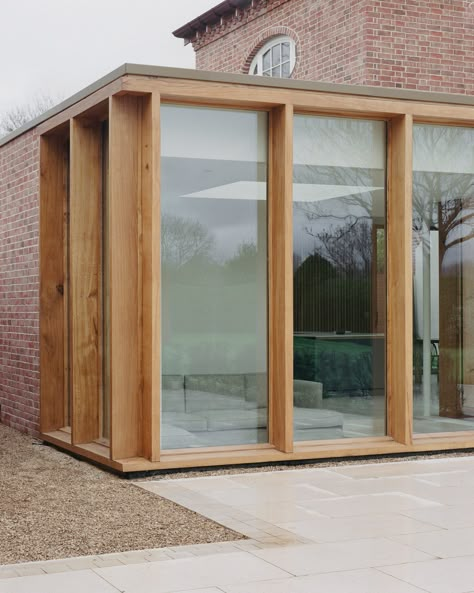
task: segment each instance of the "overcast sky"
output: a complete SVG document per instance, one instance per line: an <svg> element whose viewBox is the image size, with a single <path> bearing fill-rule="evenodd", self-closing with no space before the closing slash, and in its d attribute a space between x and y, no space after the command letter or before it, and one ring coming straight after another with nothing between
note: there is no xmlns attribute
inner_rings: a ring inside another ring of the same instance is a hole
<svg viewBox="0 0 474 593"><path fill-rule="evenodd" d="M0 0L0 70L1 74L0 93L0 112L20 103L25 103L41 93L65 98L126 62L194 68L194 53L191 45L184 47L183 40L174 38L172 31L219 3L221 0Z"/></svg>

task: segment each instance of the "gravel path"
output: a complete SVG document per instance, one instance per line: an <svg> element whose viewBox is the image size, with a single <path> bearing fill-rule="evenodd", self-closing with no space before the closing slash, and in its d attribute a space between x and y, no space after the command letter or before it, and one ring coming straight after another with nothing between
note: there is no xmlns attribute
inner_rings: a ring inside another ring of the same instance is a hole
<svg viewBox="0 0 474 593"><path fill-rule="evenodd" d="M68 557L191 544L218 542L242 539L242 536L178 505L135 486L131 483L71 457L0 424L0 564L64 558Z"/></svg>

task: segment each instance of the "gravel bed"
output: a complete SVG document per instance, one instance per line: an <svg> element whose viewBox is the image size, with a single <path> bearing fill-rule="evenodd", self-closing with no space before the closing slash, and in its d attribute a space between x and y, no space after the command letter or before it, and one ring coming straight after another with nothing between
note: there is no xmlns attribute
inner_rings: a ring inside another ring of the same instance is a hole
<svg viewBox="0 0 474 593"><path fill-rule="evenodd" d="M65 558L69 557L192 544L211 543L243 539L242 535L234 532L202 516L136 486L132 483L58 451L38 441L0 424L0 564Z"/></svg>

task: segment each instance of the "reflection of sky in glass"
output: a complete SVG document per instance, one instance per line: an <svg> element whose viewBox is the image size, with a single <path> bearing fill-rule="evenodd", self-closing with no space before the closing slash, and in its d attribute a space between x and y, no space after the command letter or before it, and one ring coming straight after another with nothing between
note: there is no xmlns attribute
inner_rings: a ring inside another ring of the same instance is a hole
<svg viewBox="0 0 474 593"><path fill-rule="evenodd" d="M448 268L456 265L461 261L474 261L474 175L474 129L432 125L415 125L414 133L413 221L414 240L420 242L428 227L440 231L441 237L442 266Z"/></svg>
<svg viewBox="0 0 474 593"><path fill-rule="evenodd" d="M170 158L164 157L163 161L162 186L162 211L166 214L179 216L202 223L214 239L215 245L212 255L214 260L222 262L234 256L242 242L257 242L257 201L242 199L236 200L193 197L182 197L193 193L243 180L254 181L265 181L266 172L265 165L245 162Z"/></svg>
<svg viewBox="0 0 474 593"><path fill-rule="evenodd" d="M161 124L162 162L161 190L162 194L162 213L169 215L183 217L188 221L198 222L205 227L214 240L211 260L221 263L233 257L243 242L257 243L257 202L250 200L238 200L220 199L194 198L184 197L204 190L242 181L266 182L267 113L166 105L162 107L163 116Z"/></svg>

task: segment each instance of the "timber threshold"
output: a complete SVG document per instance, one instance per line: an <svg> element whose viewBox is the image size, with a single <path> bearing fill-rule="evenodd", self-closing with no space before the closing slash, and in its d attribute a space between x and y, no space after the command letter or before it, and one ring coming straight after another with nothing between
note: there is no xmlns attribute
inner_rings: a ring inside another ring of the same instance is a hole
<svg viewBox="0 0 474 593"><path fill-rule="evenodd" d="M458 97L378 90L316 85L278 84L249 77L152 70L139 74L119 73L38 125L41 142L41 188L40 240L41 262L41 428L43 440L121 472L278 462L474 448L474 381L469 374L474 328L470 324L474 285L469 279L474 269L474 229L470 229L474 167L463 146L474 146L473 105L458 104ZM450 317L440 318L440 306Z"/></svg>

